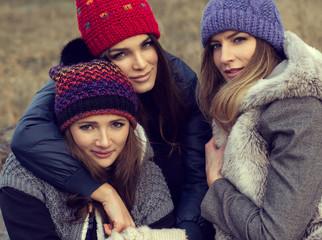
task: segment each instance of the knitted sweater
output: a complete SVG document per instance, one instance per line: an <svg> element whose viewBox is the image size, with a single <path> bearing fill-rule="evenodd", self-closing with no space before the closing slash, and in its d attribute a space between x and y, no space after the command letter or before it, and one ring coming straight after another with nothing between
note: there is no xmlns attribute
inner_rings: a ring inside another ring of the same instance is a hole
<svg viewBox="0 0 322 240"><path fill-rule="evenodd" d="M153 230L147 227L139 228L142 226L151 224L163 218L173 210L173 205L170 194L161 171L154 163L148 160L152 155L151 149L144 139L144 135L139 125L135 133L142 141L144 150L142 156L141 172L136 193L136 199L131 214L135 223L138 227L120 234L116 234L110 239L128 239L128 232L138 232L135 234L145 236L139 239L185 239L185 234L183 230L176 229L158 230ZM61 239L85 239L88 226L88 216L84 219L75 223L67 222L73 218L73 210L67 207L66 203L69 193L61 191L44 181L38 178L20 164L11 153L5 164L1 174L0 183L0 188L5 187L10 187L28 194L42 201L46 206L50 212L53 223L55 224L57 233ZM104 239L104 233L102 219L96 211L97 232L98 240ZM172 236L176 236L178 238L163 238L169 235L169 230ZM149 235L153 236L153 238L145 238Z"/></svg>
<svg viewBox="0 0 322 240"><path fill-rule="evenodd" d="M285 32L284 49L287 59L279 65L267 79L261 79L253 86L249 90L242 102L239 110L240 114L229 135L224 154L224 161L222 173L225 178L216 180L208 191L201 205L202 216L213 223L217 230L215 239L303 239L322 239L322 175L321 140L322 128L321 121L322 103L322 53L308 46L294 34L290 32ZM221 146L225 141L228 135L225 131L214 124L213 133L216 139L216 145Z"/></svg>

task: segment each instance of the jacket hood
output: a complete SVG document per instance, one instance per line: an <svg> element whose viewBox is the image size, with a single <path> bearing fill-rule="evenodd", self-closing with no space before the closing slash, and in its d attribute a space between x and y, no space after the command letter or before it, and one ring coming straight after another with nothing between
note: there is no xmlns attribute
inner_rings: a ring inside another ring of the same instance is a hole
<svg viewBox="0 0 322 240"><path fill-rule="evenodd" d="M146 134L143 128L140 124L137 124L137 126L135 130L134 130L136 137L140 140L141 146L142 151L140 160L142 164L142 161L151 159L152 157L153 159L154 154L153 150L148 139Z"/></svg>
<svg viewBox="0 0 322 240"><path fill-rule="evenodd" d="M274 77L260 80L253 86L249 90L242 101L240 108L240 112L267 104L278 99L282 99L294 97L305 97L309 96L319 98L317 99L322 99L322 56L321 52L305 43L296 35L290 31L286 31L284 41L284 49L287 60L287 66L281 73Z"/></svg>

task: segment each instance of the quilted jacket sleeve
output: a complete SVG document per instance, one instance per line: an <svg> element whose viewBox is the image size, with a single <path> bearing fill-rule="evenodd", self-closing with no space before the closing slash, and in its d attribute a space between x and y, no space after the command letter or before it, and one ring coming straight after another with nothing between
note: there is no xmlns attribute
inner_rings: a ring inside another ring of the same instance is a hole
<svg viewBox="0 0 322 240"><path fill-rule="evenodd" d="M18 123L12 138L11 147L12 151L20 162L24 166L40 178L58 188L75 193L79 193L85 196L90 196L101 184L94 181L84 167L76 160L72 158L65 144L64 138L57 127L55 121L54 107L55 85L53 80L49 80L45 86L40 91L36 93L31 103ZM81 182L87 184L79 184Z"/></svg>
<svg viewBox="0 0 322 240"><path fill-rule="evenodd" d="M205 120L197 104L195 92L198 79L196 73L191 70L183 61L176 57L169 54L169 58L174 71L175 77L179 88L182 92L185 98L187 105L187 118L183 136L181 140L183 152L183 157L185 169L185 176L184 183L181 194L181 200L176 214L177 218L177 226L187 230L187 234L191 240L196 239L212 239L212 226L204 219L200 216L200 204L208 188L206 180L205 167L205 161L204 146L210 139L212 135L210 124Z"/></svg>

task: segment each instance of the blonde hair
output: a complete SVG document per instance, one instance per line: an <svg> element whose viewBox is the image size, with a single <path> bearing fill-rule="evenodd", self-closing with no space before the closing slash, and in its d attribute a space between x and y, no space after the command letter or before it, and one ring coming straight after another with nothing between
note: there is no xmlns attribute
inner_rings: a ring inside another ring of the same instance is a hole
<svg viewBox="0 0 322 240"><path fill-rule="evenodd" d="M216 123L218 125L227 131L229 131L234 124L238 115L241 102L243 98L251 86L255 84L260 79L267 77L280 62L281 60L277 53L268 43L263 40L256 38L256 48L253 56L248 64L244 69L241 74L237 76L228 82L224 79L214 63L210 43L206 44L203 54L203 58L201 70L201 81L197 90L198 92L198 103L203 113L209 120L213 119Z"/></svg>

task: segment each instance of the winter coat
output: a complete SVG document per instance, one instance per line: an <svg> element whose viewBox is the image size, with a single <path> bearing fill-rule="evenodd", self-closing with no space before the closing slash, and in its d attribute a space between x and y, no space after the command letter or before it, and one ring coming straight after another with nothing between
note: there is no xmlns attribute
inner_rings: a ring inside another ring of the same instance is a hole
<svg viewBox="0 0 322 240"><path fill-rule="evenodd" d="M135 223L138 228L128 229L136 236L146 237L144 239L158 239L162 240L170 235L173 240L179 239L186 240L185 232L180 229L152 230L147 226L159 221L169 215L173 210L173 205L169 191L161 171L153 162L149 161L153 156L151 148L147 142L142 127L138 126L135 131L136 135L142 140L143 152L141 159L141 168L138 186L137 187L135 203L132 209L131 214ZM73 210L66 205L69 193L59 190L46 182L38 178L32 173L22 166L19 161L18 162L12 153L7 160L0 176L0 188L9 187L30 195L40 200L41 205L45 205L48 209L53 223L54 223L57 234L61 239L85 239L89 223L89 214L80 221L74 222L70 222L73 218ZM98 240L104 240L103 222L99 213L95 211L96 228L96 235ZM110 239L128 239L127 234L114 234ZM8 226L9 237L12 233L14 226ZM4 213L7 212L5 203L0 206ZM27 230L23 227L16 228L21 233ZM25 212L21 212L13 217L23 216ZM5 222L8 215L4 214ZM146 238L152 236L154 238Z"/></svg>
<svg viewBox="0 0 322 240"><path fill-rule="evenodd" d="M155 145L154 151L156 156L161 156L160 162L155 161L162 170L169 188L175 207L177 226L181 228L189 229L189 235L191 240L195 239L203 239L202 234L211 236L212 226L200 216L200 204L208 188L206 181L204 154L204 146L211 137L211 127L204 119L199 109L195 99L195 90L197 82L197 75L180 59L170 54L166 54L173 72L174 78L185 99L187 106L187 114L184 125L184 133L180 136L182 149L182 158L174 156L168 160L163 158L169 157L164 152L163 143ZM49 80L45 86L35 95L31 103L17 125L12 138L11 148L16 157L23 165L37 176L54 186L67 191L79 193L84 196L90 196L102 183L95 182L90 176L83 166L73 159L64 144L63 137L57 128L55 123L54 108L54 102L55 86L53 81ZM79 184L79 182L86 182L87 184ZM165 165L159 164L168 161ZM191 236L199 236L196 238Z"/></svg>
<svg viewBox="0 0 322 240"><path fill-rule="evenodd" d="M284 240L307 239L322 239L322 139L322 54L307 45L293 33L285 31L284 48L287 59L277 66L268 78L260 80L250 88L241 103L237 120L230 132L224 154L224 161L222 173L225 178L216 180L209 189L201 205L202 216L214 224L216 230L216 239L280 239ZM226 141L227 133L214 123L213 132L219 147Z"/></svg>

